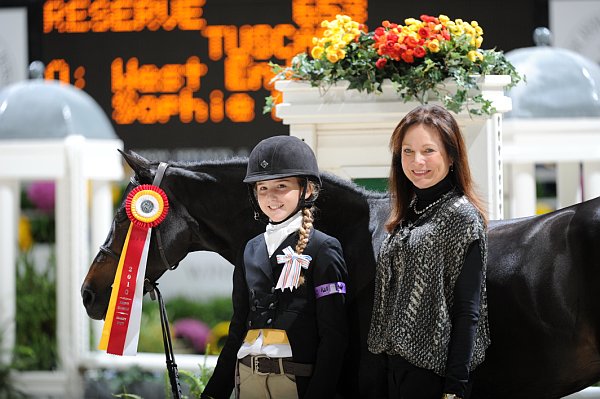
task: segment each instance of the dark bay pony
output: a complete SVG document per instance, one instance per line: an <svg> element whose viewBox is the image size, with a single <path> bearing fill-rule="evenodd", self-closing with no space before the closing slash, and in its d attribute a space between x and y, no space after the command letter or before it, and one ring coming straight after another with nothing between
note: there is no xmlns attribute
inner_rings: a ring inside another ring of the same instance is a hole
<svg viewBox="0 0 600 399"><path fill-rule="evenodd" d="M472 398L558 398L577 391L600 380L600 295L595 294L600 281L600 198L542 216L505 221L491 221L489 233L488 288L492 344L488 350L486 360L476 371ZM146 274L154 282L170 267L182 260L189 252L203 250L217 252L234 265L238 263L246 242L264 230L264 225L254 220L246 186L242 182L246 167L245 159L237 161L171 164L161 184L170 200L169 215L159 227L161 238L159 243L153 233ZM385 234L383 226L389 212L389 200L386 195L367 191L329 174L324 174L322 191L317 202L320 212L315 227L338 238L342 244L349 271L348 293L352 341L344 372L345 397L384 397L386 389L382 358L369 354L365 345L371 314L376 254ZM107 239L92 264L81 288L84 305L90 318L99 319L105 316L118 260L129 224L122 203L117 212ZM128 191L136 184L151 184L159 162L150 162L133 152L123 156L135 172L135 178Z"/></svg>

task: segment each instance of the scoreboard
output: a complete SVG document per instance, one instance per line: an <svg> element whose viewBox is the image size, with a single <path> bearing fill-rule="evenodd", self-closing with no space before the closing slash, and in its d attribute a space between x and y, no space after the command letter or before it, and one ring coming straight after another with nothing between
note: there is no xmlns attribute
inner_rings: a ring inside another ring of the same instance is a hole
<svg viewBox="0 0 600 399"><path fill-rule="evenodd" d="M484 48L496 47L503 50L520 47L519 43L529 43L535 22L536 3L526 4L519 0L488 3L432 1L425 5L418 2L362 0L44 0L43 7L42 55L46 68L46 78L67 82L89 93L104 110L127 149L133 149L153 158L186 160L244 155L261 139L278 134L287 134L289 129L272 114L262 115L265 96L272 95L271 72L268 63L288 64L294 55L311 50L313 37L321 34L320 21L333 19L338 14L345 14L373 29L386 19L400 23L406 18L427 14L437 15L443 13L453 18L477 19L484 29ZM515 3L510 30L500 28L502 11L510 7L511 1ZM497 43L490 43L489 37L495 37Z"/></svg>

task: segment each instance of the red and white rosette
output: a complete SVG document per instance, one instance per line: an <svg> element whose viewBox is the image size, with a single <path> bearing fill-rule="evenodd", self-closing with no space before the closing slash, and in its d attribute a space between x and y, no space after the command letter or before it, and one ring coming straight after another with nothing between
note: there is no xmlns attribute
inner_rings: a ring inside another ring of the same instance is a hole
<svg viewBox="0 0 600 399"><path fill-rule="evenodd" d="M135 188L128 194L125 204L126 213L131 221L119 262L113 285L108 309L100 342L99 349L115 355L136 355L140 328L144 280L149 246L152 228L160 224L165 218L168 213L169 205L167 197L163 190L156 186L150 185L142 185Z"/></svg>

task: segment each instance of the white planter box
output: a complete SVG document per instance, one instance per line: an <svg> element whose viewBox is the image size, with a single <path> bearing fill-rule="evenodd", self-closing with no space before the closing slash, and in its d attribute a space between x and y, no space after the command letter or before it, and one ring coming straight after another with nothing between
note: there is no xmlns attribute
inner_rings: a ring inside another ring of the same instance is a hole
<svg viewBox="0 0 600 399"><path fill-rule="evenodd" d="M403 103L390 82L383 84L383 93L362 93L355 90L347 90L347 83L333 86L325 90L311 87L309 83L294 81L277 81L274 87L283 94L283 100L276 108L276 114L285 124L290 125L290 134L304 139L314 150L321 168L346 178L380 178L388 176L391 159L389 139L394 128L406 113L417 106L417 102ZM504 94L504 87L510 83L510 76L484 76L478 83L482 95L493 103L498 113L491 116L472 116L465 111L455 115L462 129L469 152L471 170L480 192L488 206L490 219L502 219L502 209L501 114L511 109L511 99ZM452 84L447 84L447 89L452 90Z"/></svg>

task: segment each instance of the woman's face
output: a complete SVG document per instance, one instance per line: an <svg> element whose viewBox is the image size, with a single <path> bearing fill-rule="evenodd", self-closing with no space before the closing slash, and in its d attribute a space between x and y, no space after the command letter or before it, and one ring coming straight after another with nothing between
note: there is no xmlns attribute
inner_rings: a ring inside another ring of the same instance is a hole
<svg viewBox="0 0 600 399"><path fill-rule="evenodd" d="M283 221L293 212L297 209L300 196L301 186L297 177L290 177L288 178L277 179L257 182L255 187L257 200L261 210L268 217L270 221L277 222ZM306 198L309 198L312 193L311 184L307 186Z"/></svg>
<svg viewBox="0 0 600 399"><path fill-rule="evenodd" d="M451 163L439 134L438 130L422 124L418 124L410 127L406 132L403 140L401 149L402 153L402 168L404 173L411 182L418 188L423 189L431 187L441 181L448 174Z"/></svg>

